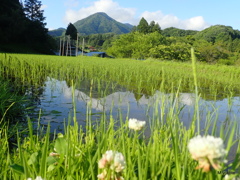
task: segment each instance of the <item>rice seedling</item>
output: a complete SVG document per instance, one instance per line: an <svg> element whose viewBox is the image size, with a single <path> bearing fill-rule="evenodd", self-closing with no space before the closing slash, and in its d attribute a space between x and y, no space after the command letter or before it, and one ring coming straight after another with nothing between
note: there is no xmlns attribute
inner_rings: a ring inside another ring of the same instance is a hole
<svg viewBox="0 0 240 180"><path fill-rule="evenodd" d="M236 122L237 118L231 120L227 126L221 125L220 129L216 129L217 119L215 108L207 113L203 123L199 103L200 96L210 100L209 94L215 94L214 98L226 96L230 98L238 92L237 88L240 83L235 79L240 77L240 70L234 67L221 66L217 67L207 65L197 64L196 74L197 78L193 79L192 64L185 63L142 61L119 59L104 59L84 57L67 57L5 54L0 54L0 72L6 77L15 77L16 84L22 83L30 87L34 85L38 87L43 86L46 78L53 78L66 81L72 88L72 97L73 111L65 124L64 133L50 134L50 123L46 129L39 124L36 130L34 130L32 120L28 118L27 136L18 130L17 148L9 149L7 143L7 125L1 131L1 143L6 147L0 150L0 155L7 158L2 158L0 179L44 179L48 180L75 179L141 179L176 179L180 180L191 179L219 179L223 179L227 173L229 178L240 176L239 168L240 164L239 128ZM147 122L129 118L129 112L124 116L119 106L119 115L115 117L111 108L108 115L104 109L97 120L92 120L93 91L97 87L97 95L104 95L109 91L116 89L117 84L139 94L153 95L157 90L162 93L147 107L152 114ZM75 100L74 89L83 87L85 78L90 87L89 94L90 99L87 104L86 117L86 126L80 126L76 115L77 109ZM178 100L180 92L195 92L196 101L195 112L189 127L185 127L179 116L183 108ZM228 155L234 156L227 164L224 160L229 160ZM220 91L224 86L230 93ZM232 153L233 147L236 152Z"/></svg>

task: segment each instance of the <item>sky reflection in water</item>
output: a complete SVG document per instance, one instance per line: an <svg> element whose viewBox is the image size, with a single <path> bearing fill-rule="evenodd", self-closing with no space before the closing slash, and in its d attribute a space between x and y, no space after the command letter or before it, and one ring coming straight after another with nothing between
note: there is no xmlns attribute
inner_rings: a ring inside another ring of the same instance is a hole
<svg viewBox="0 0 240 180"><path fill-rule="evenodd" d="M128 114L128 118L136 118L140 120L151 120L154 116L153 104L158 103L159 113L160 113L161 104L164 100L164 107L172 107L175 101L177 106L183 108L179 114L179 118L183 121L184 125L188 127L193 115L195 96L193 93L180 93L179 97L171 99L174 94L164 94L158 91L152 96L148 98L144 95L137 101L133 93L129 91L121 92L123 91L117 91L102 98L90 98L87 91L83 92L77 89L74 90L75 96L77 115L77 119L80 125L85 125L87 106L91 100L92 106L92 120L99 120L102 112L105 111L107 115L110 115L110 110L115 119L119 120L119 110L122 114L123 120L125 120ZM42 113L40 120L41 124L47 125L50 120L51 125L51 129L57 129L61 132L63 129L63 125L64 119L66 122L70 114L71 116L73 111L72 98L72 88L68 86L65 81L51 80L49 79L45 84L45 88L43 92L40 96L40 101L35 114L37 118L40 108ZM231 106L228 105L229 103L228 99L213 101L206 101L202 99L199 100L200 108L201 125L203 129L206 118L207 117L213 120L217 117L218 121L217 126L219 127L222 123L226 123L236 120L239 122L240 112L240 97L233 97ZM167 114L167 110L165 110L165 114ZM160 114L157 116L160 117Z"/></svg>

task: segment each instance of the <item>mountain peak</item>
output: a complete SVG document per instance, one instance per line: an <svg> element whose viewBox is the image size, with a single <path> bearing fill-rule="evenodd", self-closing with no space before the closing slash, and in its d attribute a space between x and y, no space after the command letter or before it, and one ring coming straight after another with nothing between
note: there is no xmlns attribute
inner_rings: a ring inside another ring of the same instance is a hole
<svg viewBox="0 0 240 180"><path fill-rule="evenodd" d="M74 23L74 25L78 31L79 33L87 35L91 34L108 33L122 34L130 32L132 27L128 25L121 23L115 20L103 12L98 12L96 13L91 15L85 18Z"/></svg>
<svg viewBox="0 0 240 180"><path fill-rule="evenodd" d="M124 24L117 21L109 16L104 12L98 12L96 13L91 15L85 18L78 21L73 24L76 28L79 33L83 35L98 34L110 33L121 34L129 33L131 30L133 26L129 24ZM52 36L61 36L64 32L67 29L61 28L58 29L49 31L49 34Z"/></svg>
<svg viewBox="0 0 240 180"><path fill-rule="evenodd" d="M104 12L98 12L94 14L91 15L100 15L106 16L110 17Z"/></svg>

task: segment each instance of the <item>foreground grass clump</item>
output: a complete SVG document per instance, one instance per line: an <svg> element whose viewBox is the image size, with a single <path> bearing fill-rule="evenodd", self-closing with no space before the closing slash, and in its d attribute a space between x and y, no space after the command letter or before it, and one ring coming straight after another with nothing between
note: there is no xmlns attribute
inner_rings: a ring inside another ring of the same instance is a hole
<svg viewBox="0 0 240 180"><path fill-rule="evenodd" d="M208 122L201 132L204 138L208 133L210 138L218 137L222 139L223 145L211 147L211 143L206 143L206 145L199 146L199 151L205 148L205 152L193 155L190 147L194 138L199 135L196 131L197 127L197 119L194 118L188 130L179 119L178 114L181 110L173 94L170 99L163 94L161 98L156 100L153 112L159 115L152 118L147 122L130 118L122 119L120 115L118 119L106 116L104 112L98 121L92 121L90 113L88 113L86 127L79 126L77 121L76 114L73 112L73 117L69 117L64 134L50 135L50 126L45 130L39 126L34 134L32 123L28 118L28 127L29 133L21 140L21 134L20 132L17 147L10 154L7 147L3 153L7 158L2 160L3 168L2 179L23 179L40 177L47 180L84 179L105 179L109 180L116 179L136 180L140 179L144 180L151 179L189 179L200 180L205 179L214 180L223 179L228 171L231 178L240 175L238 169L240 165L239 160L240 149L239 144L239 130L235 123L231 123L226 127L222 126L218 132L215 127L216 121L211 123L211 119L207 119ZM235 145L236 147L233 161L227 163L224 161L231 152L231 148ZM163 115L157 113L160 105ZM89 111L91 111L91 103L89 103ZM218 151L225 153L221 153L211 154ZM71 121L75 124L71 126ZM211 130L209 124L213 126Z"/></svg>
<svg viewBox="0 0 240 180"><path fill-rule="evenodd" d="M189 153L188 146L191 146L190 139L196 136L194 124L187 130L179 120L177 116L173 116L171 113L167 115L172 121L167 121L164 125L158 121L151 120L152 125L150 128L151 132L150 136L146 136L144 132L150 127L149 122L141 127L133 128L133 122L123 119L106 119L103 117L98 123L86 122L90 125L84 129L77 124L75 118L69 118L69 121L73 120L75 124L73 126L67 125L65 128L65 133L54 136L52 142L50 139L49 126L46 131L39 127L37 132L33 134L32 124L29 118L28 123L29 134L22 141L19 137L16 149L9 151L7 147L7 137L2 129L1 141L5 148L0 150L1 155L6 158L2 158L0 179L23 179L41 177L48 180L59 179L57 180L74 179L137 179L210 179L223 179L226 173L229 172L231 177L239 176L239 157L240 149L238 144L236 151L236 155L234 161L228 163L219 160L219 158L226 159L231 147L237 143L234 139L237 131L236 124L229 126L225 133L223 127L218 134L213 130L208 133L212 136L219 137L223 140L225 145L221 145L221 149L211 149L211 146L205 149L205 155L217 150L225 152L218 156L213 156L200 157L192 159L193 154ZM196 169L199 160L199 170ZM203 132L205 135L209 132Z"/></svg>
<svg viewBox="0 0 240 180"><path fill-rule="evenodd" d="M17 120L15 119L21 120L19 119L23 118L25 108L24 105L23 105L26 100L20 95L17 89L14 89L14 86L12 86L11 82L7 80L4 80L1 76L0 78L0 125L1 123L1 122L8 123L12 123Z"/></svg>

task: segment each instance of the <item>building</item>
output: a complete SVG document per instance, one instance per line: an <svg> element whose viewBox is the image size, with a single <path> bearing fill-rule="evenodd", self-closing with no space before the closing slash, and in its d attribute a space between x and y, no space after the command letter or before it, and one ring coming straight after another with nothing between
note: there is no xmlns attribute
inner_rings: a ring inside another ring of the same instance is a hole
<svg viewBox="0 0 240 180"><path fill-rule="evenodd" d="M89 53L84 53L84 55L89 56L99 57L103 58L107 57L108 58L114 58L106 54L106 52L87 52Z"/></svg>

